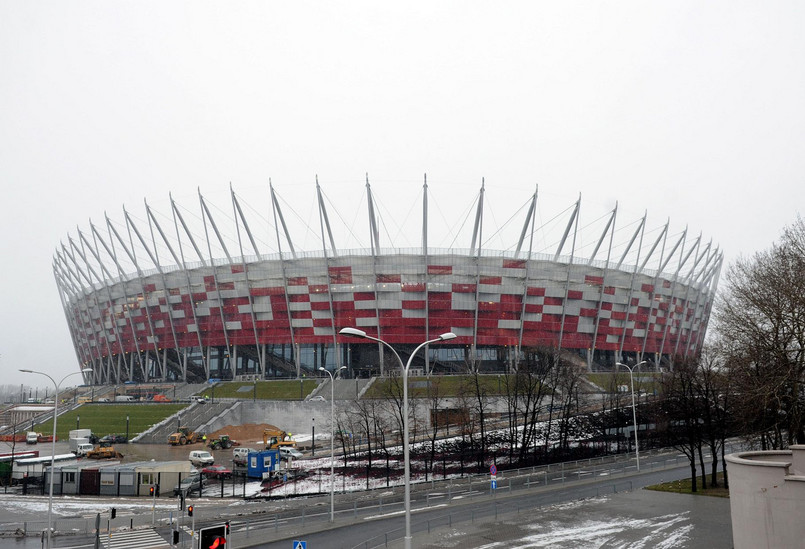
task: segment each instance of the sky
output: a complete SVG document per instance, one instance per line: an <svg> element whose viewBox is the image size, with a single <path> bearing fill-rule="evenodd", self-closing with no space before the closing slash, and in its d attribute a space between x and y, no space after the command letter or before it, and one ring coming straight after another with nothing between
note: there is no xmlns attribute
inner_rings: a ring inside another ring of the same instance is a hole
<svg viewBox="0 0 805 549"><path fill-rule="evenodd" d="M582 224L595 222L617 205L624 228L646 213L651 231L671 220L670 235L687 230L722 249L726 264L769 247L797 216L804 201L805 143L805 37L801 31L805 5L799 2L455 2L106 2L0 1L0 259L0 363L4 383L47 386L47 379L18 372L20 368L46 371L58 380L79 368L53 276L53 254L66 237L108 217L123 220L123 206L143 220L143 201L169 216L169 195L197 214L199 191L230 216L229 186L249 201L250 215L270 217L269 178L292 216L311 227L296 244L300 249L321 250L315 207L315 178L359 245L368 246L365 189L367 174L387 229L385 237L400 246L419 246L419 233L400 227L422 215L416 209L425 173L434 199L433 218L453 218L434 230L430 245L469 247L470 232L450 232L470 214L483 177L489 235L520 210L539 185L540 215L550 221L582 195ZM500 250L512 246L509 237L487 244Z"/></svg>

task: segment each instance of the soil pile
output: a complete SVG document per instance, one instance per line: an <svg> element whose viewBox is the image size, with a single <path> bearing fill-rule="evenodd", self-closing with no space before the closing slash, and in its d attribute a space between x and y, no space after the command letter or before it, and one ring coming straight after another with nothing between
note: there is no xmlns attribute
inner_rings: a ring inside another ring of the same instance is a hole
<svg viewBox="0 0 805 549"><path fill-rule="evenodd" d="M263 443L263 431L266 429L280 429L272 424L243 424L235 426L229 425L212 433L207 433L208 440L217 438L221 435L229 435L230 438L246 446L256 442Z"/></svg>

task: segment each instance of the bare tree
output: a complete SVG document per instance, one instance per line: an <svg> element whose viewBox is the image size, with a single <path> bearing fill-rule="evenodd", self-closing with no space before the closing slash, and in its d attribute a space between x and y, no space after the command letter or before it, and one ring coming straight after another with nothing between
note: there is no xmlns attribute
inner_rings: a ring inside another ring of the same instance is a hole
<svg viewBox="0 0 805 549"><path fill-rule="evenodd" d="M523 358L514 376L505 376L505 392L507 404L509 421L509 439L510 453L516 448L518 452L517 461L522 462L526 460L531 448L536 448L537 444L539 415L542 409L544 398L551 388L545 383L553 363L553 353L551 348L525 349Z"/></svg>
<svg viewBox="0 0 805 549"><path fill-rule="evenodd" d="M662 409L667 418L667 433L671 444L686 455L689 461L692 492L697 492L697 469L696 462L702 442L701 430L699 421L701 404L697 390L696 372L697 368L696 361L678 357L674 363L674 369L663 378L663 394Z"/></svg>
<svg viewBox="0 0 805 549"><path fill-rule="evenodd" d="M440 422L443 415L439 413L442 406L443 396L441 389L441 379L437 377L432 377L428 379L427 392L427 398L430 414L429 447L425 465L425 479L428 479L429 470L434 472L434 463L436 451L436 446L439 430L443 427Z"/></svg>
<svg viewBox="0 0 805 549"><path fill-rule="evenodd" d="M757 253L749 259L741 259L730 267L726 275L726 286L716 304L716 330L721 339L729 342L730 367L734 374L736 402L735 409L745 430L758 440L762 448L780 448L786 445L805 442L805 430L803 424L803 378L805 374L805 276L805 222L799 219L785 230L780 242L767 251Z"/></svg>

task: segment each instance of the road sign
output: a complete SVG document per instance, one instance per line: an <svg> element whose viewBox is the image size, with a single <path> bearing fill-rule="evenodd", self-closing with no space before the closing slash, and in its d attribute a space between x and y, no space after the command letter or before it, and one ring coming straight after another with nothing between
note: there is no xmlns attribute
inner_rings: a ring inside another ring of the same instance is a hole
<svg viewBox="0 0 805 549"><path fill-rule="evenodd" d="M490 474L494 476L495 474L496 476L497 471L496 464L495 466L494 464L490 466Z"/></svg>
<svg viewBox="0 0 805 549"><path fill-rule="evenodd" d="M294 540L293 543L293 549L306 549L306 541Z"/></svg>
<svg viewBox="0 0 805 549"><path fill-rule="evenodd" d="M492 490L496 490L497 488L497 482L496 480L492 480L491 483L491 488Z"/></svg>

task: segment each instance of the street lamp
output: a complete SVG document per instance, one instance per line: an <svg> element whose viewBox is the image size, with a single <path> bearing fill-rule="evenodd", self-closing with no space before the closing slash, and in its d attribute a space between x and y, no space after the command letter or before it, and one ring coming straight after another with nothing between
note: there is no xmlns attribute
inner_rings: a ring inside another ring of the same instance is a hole
<svg viewBox="0 0 805 549"><path fill-rule="evenodd" d="M338 332L342 335L349 335L377 342L391 350L398 360L402 370L403 392L403 441L405 490L404 494L405 510L405 538L404 545L405 549L411 549L411 521L410 498L410 465L408 413L408 371L414 357L421 348L429 344L453 339L457 337L452 331L441 334L438 338L426 341L417 346L410 355L408 361L404 364L396 350L388 343L380 339L367 335L364 331L354 328L343 328Z"/></svg>
<svg viewBox="0 0 805 549"><path fill-rule="evenodd" d="M616 361L616 366L622 366L628 369L630 374L631 393L633 413L634 436L635 440L635 445L636 463L637 471L640 471L639 451L638 442L638 426L636 418L636 411L634 387L633 370L646 363L646 361L641 361L632 367Z"/></svg>
<svg viewBox="0 0 805 549"><path fill-rule="evenodd" d="M55 449L57 420L60 384L64 382L66 378L79 373L85 374L92 373L92 369L86 368L77 372L73 372L63 377L58 383L49 375L43 372L26 369L19 369L20 372L37 374L42 375L50 379L54 384L55 389L54 402L53 431L51 452L52 452L51 460L49 484L48 513L47 548L50 549L51 545L52 523L52 509L53 487L54 468L55 458Z"/></svg>
<svg viewBox="0 0 805 549"><path fill-rule="evenodd" d="M334 380L336 375L342 370L346 369L346 366L342 366L336 370L334 374L323 367L317 368L330 376L331 380L331 432L330 436L331 440L331 470L330 503L330 522L334 522L334 439L335 433L334 410ZM312 441L315 448L315 440ZM315 435L315 430L313 434Z"/></svg>

